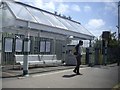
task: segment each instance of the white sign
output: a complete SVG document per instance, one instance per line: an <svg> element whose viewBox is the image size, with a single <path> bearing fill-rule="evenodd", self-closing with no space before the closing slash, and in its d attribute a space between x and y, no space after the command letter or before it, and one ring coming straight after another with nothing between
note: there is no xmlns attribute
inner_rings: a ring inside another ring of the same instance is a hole
<svg viewBox="0 0 120 90"><path fill-rule="evenodd" d="M41 41L40 44L40 52L45 52L45 41Z"/></svg>
<svg viewBox="0 0 120 90"><path fill-rule="evenodd" d="M48 41L46 41L46 52L50 52L50 42Z"/></svg>
<svg viewBox="0 0 120 90"><path fill-rule="evenodd" d="M16 39L16 46L15 51L18 52L22 52L22 46L23 42L22 39Z"/></svg>
<svg viewBox="0 0 120 90"><path fill-rule="evenodd" d="M5 38L5 52L12 52L12 47L13 39L9 38Z"/></svg>

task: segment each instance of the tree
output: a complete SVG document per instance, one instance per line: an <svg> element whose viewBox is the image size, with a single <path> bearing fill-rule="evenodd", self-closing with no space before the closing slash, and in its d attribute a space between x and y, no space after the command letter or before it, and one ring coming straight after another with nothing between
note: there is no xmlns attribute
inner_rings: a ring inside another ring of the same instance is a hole
<svg viewBox="0 0 120 90"><path fill-rule="evenodd" d="M110 37L107 40L108 41L108 44L107 44L107 58L109 59L107 60L109 63L114 63L114 62L117 62L117 60L119 60L120 56L119 54L120 53L120 41L117 40L117 37L116 37L117 35L116 35L116 32L110 33ZM96 39L94 44L94 48L97 48L100 49L100 51L102 51L104 53L105 51L104 50L105 50L105 39L101 39L101 38L100 39ZM119 61L118 62L119 62Z"/></svg>
<svg viewBox="0 0 120 90"><path fill-rule="evenodd" d="M116 36L116 32L113 33L112 34L111 32L110 37L108 41L108 47L118 47L119 43Z"/></svg>

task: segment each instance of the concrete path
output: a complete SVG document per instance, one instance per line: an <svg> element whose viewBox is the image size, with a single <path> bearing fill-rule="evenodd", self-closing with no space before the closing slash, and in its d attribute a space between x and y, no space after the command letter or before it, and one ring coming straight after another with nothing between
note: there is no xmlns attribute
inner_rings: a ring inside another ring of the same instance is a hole
<svg viewBox="0 0 120 90"><path fill-rule="evenodd" d="M91 67L81 68L80 71L83 75L77 75L72 72L73 69L69 69L60 71L55 71L43 73L33 74L28 77L14 78L4 78L3 81L3 88L113 88L117 83L118 85L118 66L99 66L95 67Z"/></svg>

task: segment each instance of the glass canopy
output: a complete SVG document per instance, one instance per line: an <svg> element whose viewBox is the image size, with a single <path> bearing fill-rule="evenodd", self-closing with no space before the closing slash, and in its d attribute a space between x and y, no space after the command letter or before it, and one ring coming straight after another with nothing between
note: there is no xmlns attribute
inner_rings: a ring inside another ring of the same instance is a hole
<svg viewBox="0 0 120 90"><path fill-rule="evenodd" d="M30 6L28 5L21 4L19 3L7 2L7 4L11 10L12 12L16 17L17 18L24 20L31 21L29 22L34 22L42 24L53 27L57 27L58 28L67 30L80 33L83 34L93 36L90 32L78 23L77 22L73 22L72 20L65 19L63 18L52 14L41 10Z"/></svg>
<svg viewBox="0 0 120 90"><path fill-rule="evenodd" d="M67 29L58 19L56 19L54 15L44 12L43 13L46 17L49 21L50 19L50 23L51 21L53 25L60 28Z"/></svg>
<svg viewBox="0 0 120 90"><path fill-rule="evenodd" d="M26 7L29 11L39 23L48 25L52 26L52 23L47 19L45 17L42 13L41 11L35 9L30 7Z"/></svg>
<svg viewBox="0 0 120 90"><path fill-rule="evenodd" d="M81 25L79 23L75 23L69 20L66 20L67 23L68 21L69 25L70 23L72 27L73 26L75 28L74 31L79 32L83 33L81 34L86 34L91 35L91 33Z"/></svg>
<svg viewBox="0 0 120 90"><path fill-rule="evenodd" d="M24 20L33 21L33 22L37 22L33 17L28 11L29 10L25 10L27 9L23 6L15 3L8 3L8 4L10 8L17 18Z"/></svg>
<svg viewBox="0 0 120 90"><path fill-rule="evenodd" d="M57 19L65 25L68 29L69 30L73 30L76 29L67 22L66 21L66 20L57 16L56 17Z"/></svg>

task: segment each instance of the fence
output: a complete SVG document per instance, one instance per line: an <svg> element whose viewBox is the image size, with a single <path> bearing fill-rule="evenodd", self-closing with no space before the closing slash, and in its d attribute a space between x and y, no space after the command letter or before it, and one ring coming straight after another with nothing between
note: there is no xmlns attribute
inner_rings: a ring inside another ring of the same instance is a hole
<svg viewBox="0 0 120 90"><path fill-rule="evenodd" d="M118 61L119 59L120 61L120 47L116 46L118 47L109 47L107 50L107 54L108 52L107 57L108 63L114 63Z"/></svg>

